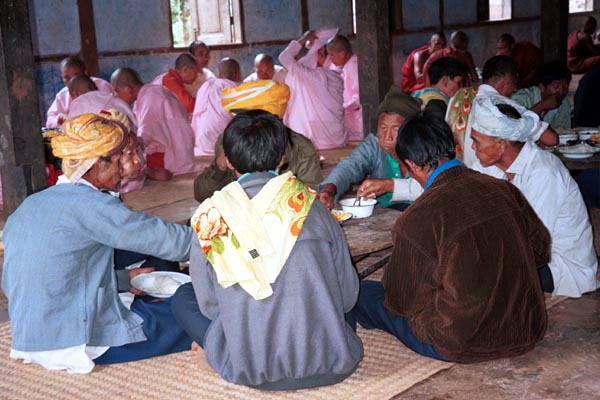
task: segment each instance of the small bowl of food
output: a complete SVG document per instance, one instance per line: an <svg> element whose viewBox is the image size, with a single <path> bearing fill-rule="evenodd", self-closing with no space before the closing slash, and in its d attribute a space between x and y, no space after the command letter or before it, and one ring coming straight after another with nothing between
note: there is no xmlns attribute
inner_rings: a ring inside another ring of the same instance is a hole
<svg viewBox="0 0 600 400"><path fill-rule="evenodd" d="M362 199L359 201L354 198L347 198L339 201L340 205L341 205L343 210L351 213L354 218L365 218L371 216L373 212L377 200L373 199Z"/></svg>
<svg viewBox="0 0 600 400"><path fill-rule="evenodd" d="M579 132L579 139L582 141L586 141L591 139L594 135L597 136L598 136L599 132L598 130L582 130L580 131Z"/></svg>
<svg viewBox="0 0 600 400"><path fill-rule="evenodd" d="M570 142L577 141L579 138L578 134L574 133L569 133L567 134L563 134L559 135L559 144L562 145L566 145L570 143Z"/></svg>

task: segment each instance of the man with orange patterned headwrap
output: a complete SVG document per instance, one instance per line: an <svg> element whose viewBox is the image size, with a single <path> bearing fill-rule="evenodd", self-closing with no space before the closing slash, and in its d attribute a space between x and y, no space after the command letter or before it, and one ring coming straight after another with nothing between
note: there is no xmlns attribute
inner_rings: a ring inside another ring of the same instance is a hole
<svg viewBox="0 0 600 400"><path fill-rule="evenodd" d="M288 138L284 124L273 114L260 110L239 112L224 130L223 145L228 167L234 171L237 180L229 184L199 206L192 219L192 225L197 237L193 240L190 261L191 283L181 286L173 297L172 307L175 318L198 345L203 347L207 363L227 381L266 390L289 390L335 384L352 374L362 356L362 344L352 327L344 318L356 301L358 294L358 281L341 228L325 207L316 198L316 192L288 172L280 175L277 171L283 163Z"/></svg>
<svg viewBox="0 0 600 400"><path fill-rule="evenodd" d="M261 109L269 112L277 116L281 119L285 113L290 95L290 89L286 84L268 80L243 83L236 87L224 90L222 94L222 105L225 111L232 113L239 110L246 110ZM303 182L315 189L322 179L319 157L309 139L288 129L290 137L285 153L285 161L281 168L281 172L291 171ZM194 184L194 194L197 201L201 202L226 185L236 179L232 171L227 168L222 144L223 140L222 133L217 139L214 152L215 158L209 167L196 177Z"/></svg>
<svg viewBox="0 0 600 400"><path fill-rule="evenodd" d="M89 373L96 363L115 363L150 357L188 349L191 341L171 317L170 302L149 303L118 294L119 289L129 291L129 278L139 274L151 272L150 267L124 272L118 277L113 268L113 254L115 247L175 261L188 258L193 233L190 228L164 222L141 212L134 212L118 199L101 191L118 191L122 176L121 157L130 132L122 122L126 117L113 112L101 115L84 114L66 121L63 125L64 134L53 138L52 144L54 155L63 159L63 173L56 185L28 197L8 219L4 228L5 258L1 287L9 300L12 335L11 358L37 363L48 369L64 369L73 373Z"/></svg>

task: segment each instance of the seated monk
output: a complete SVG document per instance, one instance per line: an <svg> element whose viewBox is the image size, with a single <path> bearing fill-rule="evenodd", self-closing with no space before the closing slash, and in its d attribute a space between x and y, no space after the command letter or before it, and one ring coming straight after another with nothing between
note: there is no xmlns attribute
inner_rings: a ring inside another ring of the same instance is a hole
<svg viewBox="0 0 600 400"><path fill-rule="evenodd" d="M113 252L116 247L175 261L186 259L189 255L193 232L189 227L166 223L145 213L132 211L117 198L102 191L118 192L121 179L121 156L130 133L124 125L112 119L113 114L106 115L84 114L63 123L64 134L51 138L54 156L62 158L64 174L56 185L28 197L8 219L4 228L5 259L1 286L9 301L12 337L11 358L37 363L50 370L63 369L75 373L89 373L95 365L131 361L190 349L191 340L172 318L169 300L148 304L139 298L122 302L117 291L129 289L129 277L153 271L149 268L122 271L118 280L113 265ZM116 114L118 121L127 118Z"/></svg>
<svg viewBox="0 0 600 400"><path fill-rule="evenodd" d="M497 50L496 55L504 55L513 58L517 67L518 75L518 87L523 88L530 87L538 84L540 79L541 71L544 60L543 53L541 49L529 41L523 41L515 42L515 38L510 34L504 32L497 41Z"/></svg>
<svg viewBox="0 0 600 400"><path fill-rule="evenodd" d="M261 80L273 80L284 84L287 72L283 66L275 65L271 56L265 53L259 53L254 60L254 72L245 78L243 82L255 82Z"/></svg>
<svg viewBox="0 0 600 400"><path fill-rule="evenodd" d="M316 198L316 193L289 172L279 175L276 171L282 166L288 139L287 130L279 118L261 109L238 113L226 128L223 137L223 145L228 167L234 170L237 179L202 203L192 217L191 224L198 237L193 241L190 259L190 274L192 282L181 286L172 298L172 307L175 317L201 349L197 355L227 381L263 390L291 390L336 384L349 376L356 370L363 353L361 342L353 327L345 321L345 314L352 309L358 294L358 280L341 228L325 207Z"/></svg>
<svg viewBox="0 0 600 400"><path fill-rule="evenodd" d="M468 50L468 37L463 31L457 31L452 33L450 40L450 46L435 53L428 58L423 68L423 72L425 79L425 87L431 86L431 83L427 81L427 72L431 64L437 59L445 57L452 57L457 59L467 66L468 70L468 80L464 83L467 85L475 85L478 81L478 76L476 72L472 55Z"/></svg>
<svg viewBox="0 0 600 400"><path fill-rule="evenodd" d="M249 82L223 91L222 105L227 112L237 112L241 110L262 109L282 118L285 112L290 94L289 88L285 84L264 80L259 82ZM285 160L280 169L280 174L290 171L311 188L316 189L322 178L319 157L309 139L288 129L290 137L285 152ZM211 196L215 192L236 179L235 175L231 169L227 168L226 159L222 146L223 136L221 133L215 143L214 158L210 166L197 176L194 181L194 197L200 202Z"/></svg>
<svg viewBox="0 0 600 400"><path fill-rule="evenodd" d="M596 65L600 64L600 50L593 42L592 36L596 30L597 22L595 18L590 15L585 21L581 29L569 34L567 41L567 65L572 73L581 74L586 72Z"/></svg>
<svg viewBox="0 0 600 400"><path fill-rule="evenodd" d="M201 87L203 83L209 79L215 79L216 77L213 72L209 69L207 67L210 60L210 49L205 43L199 40L194 40L189 47L189 53L196 59L198 68L198 74L195 80L190 84L185 84L184 86L190 95L195 98L199 88Z"/></svg>
<svg viewBox="0 0 600 400"><path fill-rule="evenodd" d="M400 87L407 93L412 93L413 91L421 89L425 87L425 78L423 70L425 63L430 56L436 52L446 47L446 38L443 32L437 32L432 35L429 43L412 51L407 58L402 68L402 77L400 83Z"/></svg>
<svg viewBox="0 0 600 400"><path fill-rule="evenodd" d="M170 179L171 174L178 175L196 171L193 152L193 132L189 123L187 112L182 105L172 93L160 85L144 85L135 71L129 68L119 68L112 73L111 82L118 97L129 104L134 103L133 111L138 123L138 130L137 135L141 138L146 150L150 178L162 180ZM150 175L150 171L160 171L160 176Z"/></svg>
<svg viewBox="0 0 600 400"><path fill-rule="evenodd" d="M191 122L191 127L194 133L194 154L198 156L213 155L214 147L216 140L230 120L232 116L224 110L221 104L221 92L225 89L233 87L238 85L241 79L241 71L238 61L228 57L221 60L218 66L218 77L207 82L200 88L197 94L197 101L193 111Z"/></svg>
<svg viewBox="0 0 600 400"><path fill-rule="evenodd" d="M88 75L86 67L82 60L75 56L69 56L62 60L60 64L60 70L62 79L65 87L59 91L54 100L47 113L46 128L57 128L62 124L68 115L72 99L68 89L69 82L72 77L79 74ZM114 94L110 84L102 79L95 77L90 77L99 91Z"/></svg>
<svg viewBox="0 0 600 400"><path fill-rule="evenodd" d="M192 84L197 78L199 71L198 63L194 57L190 54L182 54L176 58L175 69L169 69L169 71L156 77L152 82L152 84L161 85L173 93L181 103L189 114L193 113L195 102L195 95L190 95L185 86L187 84Z"/></svg>
<svg viewBox="0 0 600 400"><path fill-rule="evenodd" d="M381 329L393 335L414 352L430 358L452 362L471 363L519 355L531 350L544 336L547 324L545 300L536 270L550 260L550 234L516 186L467 169L455 156L452 133L444 120L425 111L423 115L405 121L398 133L395 149L398 159L426 191L398 218L392 232L394 247L381 282L362 281L358 301L352 315L365 329Z"/></svg>

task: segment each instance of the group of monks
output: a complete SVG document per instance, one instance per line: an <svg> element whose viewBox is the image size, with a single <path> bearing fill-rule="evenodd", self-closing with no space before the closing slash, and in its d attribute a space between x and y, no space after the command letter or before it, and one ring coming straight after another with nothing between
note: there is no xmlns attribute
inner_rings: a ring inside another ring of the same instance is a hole
<svg viewBox="0 0 600 400"><path fill-rule="evenodd" d="M174 67L154 78L150 84L144 84L135 70L127 67L119 68L112 73L110 82L89 75L85 65L78 57L66 57L60 64L60 71L65 87L58 93L47 114L46 128L58 128L66 119L88 112L115 109L127 115L144 149L145 173L124 183L122 193L143 187L144 179L169 180L172 176L196 171L194 156L213 156L219 136L235 114L236 100L240 94L261 93L267 90L267 81L290 87L289 105L280 116L288 127L308 138L316 150L345 146L350 138L356 140L363 138L362 113L358 90L358 71L357 60L346 37L337 34L337 28L318 32L309 31L297 40L293 40L280 56L281 65L277 65L271 56L265 53L258 54L254 61L254 72L242 80L242 69L235 59L227 57L220 60L214 73L207 67L210 60L210 48L200 40L190 43L189 52L177 56ZM234 103L228 110L227 103ZM301 49L304 55L298 58Z"/></svg>

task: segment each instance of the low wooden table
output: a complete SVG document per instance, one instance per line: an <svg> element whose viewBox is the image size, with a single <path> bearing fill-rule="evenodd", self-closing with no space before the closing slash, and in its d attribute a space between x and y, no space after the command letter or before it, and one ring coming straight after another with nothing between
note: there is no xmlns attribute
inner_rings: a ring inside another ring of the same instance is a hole
<svg viewBox="0 0 600 400"><path fill-rule="evenodd" d="M391 231L395 223L401 212L391 209L384 208L376 206L372 216L364 219L351 219L341 224L346 237L351 256L361 279L365 277L386 265L391 253L393 245Z"/></svg>
<svg viewBox="0 0 600 400"><path fill-rule="evenodd" d="M575 159L564 157L564 155L558 151L554 150L554 154L559 157L564 164L570 171L587 169L590 168L600 168L600 152L595 153L592 157L587 158L583 159Z"/></svg>

